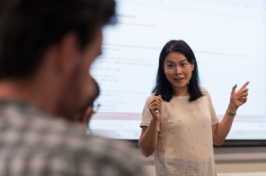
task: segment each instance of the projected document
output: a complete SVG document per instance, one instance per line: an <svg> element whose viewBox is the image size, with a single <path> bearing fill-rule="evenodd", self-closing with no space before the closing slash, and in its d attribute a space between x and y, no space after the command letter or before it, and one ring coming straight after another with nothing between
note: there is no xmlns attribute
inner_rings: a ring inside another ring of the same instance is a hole
<svg viewBox="0 0 266 176"><path fill-rule="evenodd" d="M96 103L101 104L98 113L94 115L89 127L94 134L112 138L138 139L141 131L139 126L142 112L146 98L150 95L155 83L160 51L166 42L173 39L182 39L190 45L195 54L199 67L200 85L206 88L210 93L217 115L222 118L228 106L232 87L237 83L239 89L246 81L250 81L248 101L238 111L231 131L227 139L266 139L266 92L265 19L265 0L228 0L222 1L214 0L205 0L201 1L191 0L117 0L117 15L118 21L117 25L108 27L104 30L103 53L101 57L97 59L92 68L91 73L99 83L101 90L101 94Z"/></svg>

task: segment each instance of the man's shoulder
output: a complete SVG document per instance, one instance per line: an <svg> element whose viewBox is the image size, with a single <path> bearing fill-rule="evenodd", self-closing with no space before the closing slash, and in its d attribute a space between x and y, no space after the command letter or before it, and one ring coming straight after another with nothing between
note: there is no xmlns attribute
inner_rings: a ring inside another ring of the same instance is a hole
<svg viewBox="0 0 266 176"><path fill-rule="evenodd" d="M33 107L14 104L0 104L0 109L4 108L6 112L1 111L0 118L0 128L2 132L0 139L0 141L3 145L0 151L1 153L5 150L13 151L19 155L24 155L29 159L23 165L27 165L36 160L40 160L45 165L49 164L47 169L54 173L53 169L64 172L65 170L72 174L77 175L75 171L79 171L81 175L143 175L143 169L137 158L132 153L129 145L127 142L88 135L87 135L82 125L70 122L62 118L53 117ZM38 169L38 172L43 172L45 166L40 166L40 168L31 168L34 169ZM15 159L13 155L9 156ZM28 167L36 167L34 165Z"/></svg>
<svg viewBox="0 0 266 176"><path fill-rule="evenodd" d="M119 140L109 139L104 138L96 136L86 135L74 133L70 133L64 136L63 134L64 140L60 145L55 146L55 150L58 150L57 154L52 157L60 157L66 160L70 163L74 162L78 169L85 173L94 173L91 175L97 175L124 176L124 175L131 176L144 175L144 170L142 165L136 155L133 154L134 150L129 144L128 142ZM75 128L69 129L74 130Z"/></svg>

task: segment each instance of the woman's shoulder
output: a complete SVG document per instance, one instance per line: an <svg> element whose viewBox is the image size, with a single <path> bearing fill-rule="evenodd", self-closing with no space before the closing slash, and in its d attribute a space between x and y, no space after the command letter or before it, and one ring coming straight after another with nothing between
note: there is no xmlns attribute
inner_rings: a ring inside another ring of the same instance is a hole
<svg viewBox="0 0 266 176"><path fill-rule="evenodd" d="M155 95L155 93L150 94L147 98L147 101L152 101L154 99Z"/></svg>
<svg viewBox="0 0 266 176"><path fill-rule="evenodd" d="M208 90L204 87L201 86L199 87L202 94L205 95L209 94Z"/></svg>
<svg viewBox="0 0 266 176"><path fill-rule="evenodd" d="M151 103L155 96L155 94L153 93L151 94L147 97L145 105L147 106L147 105Z"/></svg>
<svg viewBox="0 0 266 176"><path fill-rule="evenodd" d="M202 95L208 99L212 98L211 97L208 90L204 87L202 87L200 86L201 93L204 94Z"/></svg>

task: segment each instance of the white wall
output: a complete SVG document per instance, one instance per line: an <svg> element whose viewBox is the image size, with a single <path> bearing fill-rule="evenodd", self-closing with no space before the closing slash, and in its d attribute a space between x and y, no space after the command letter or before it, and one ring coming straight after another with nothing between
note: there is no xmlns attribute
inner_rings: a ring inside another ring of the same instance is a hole
<svg viewBox="0 0 266 176"><path fill-rule="evenodd" d="M216 168L218 175L219 176L266 176L266 146L264 147L231 147L215 148L214 150L215 156ZM142 156L138 150L136 152L140 155L140 159L146 164L145 167L147 170L149 174L149 176L154 176L154 170L153 159L152 157L146 158Z"/></svg>
<svg viewBox="0 0 266 176"><path fill-rule="evenodd" d="M245 174L250 176L261 175L266 176L266 147L235 147L231 148L215 148L214 153L215 151L215 155L216 167L218 173L223 174L220 176L225 176L224 172L225 173L238 173L243 175L244 176ZM231 174L232 176L235 174Z"/></svg>

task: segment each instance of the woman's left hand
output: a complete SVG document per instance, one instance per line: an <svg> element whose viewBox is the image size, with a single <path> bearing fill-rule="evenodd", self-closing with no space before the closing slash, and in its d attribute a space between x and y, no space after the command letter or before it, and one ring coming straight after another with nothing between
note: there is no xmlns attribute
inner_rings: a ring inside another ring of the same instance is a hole
<svg viewBox="0 0 266 176"><path fill-rule="evenodd" d="M230 101L229 107L228 107L230 111L235 112L236 112L237 109L247 101L248 91L249 89L245 87L249 84L249 81L248 81L236 92L235 92L237 85L235 85L232 89Z"/></svg>

